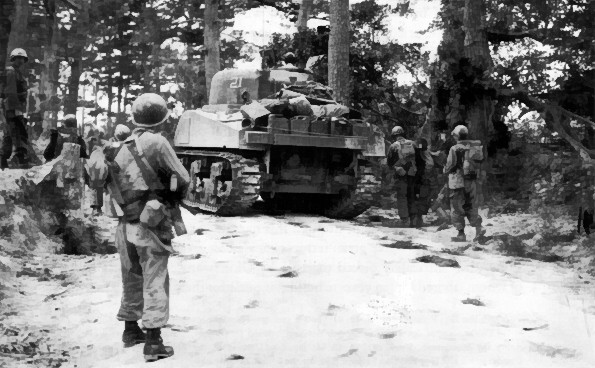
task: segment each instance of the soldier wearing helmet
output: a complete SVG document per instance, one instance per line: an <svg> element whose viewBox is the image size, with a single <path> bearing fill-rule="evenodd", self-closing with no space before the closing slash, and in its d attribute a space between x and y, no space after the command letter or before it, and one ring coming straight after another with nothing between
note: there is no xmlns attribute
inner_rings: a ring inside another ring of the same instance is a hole
<svg viewBox="0 0 595 368"><path fill-rule="evenodd" d="M118 124L115 129L114 133L114 137L115 141L124 141L131 135L131 131L126 125L122 124Z"/></svg>
<svg viewBox="0 0 595 368"><path fill-rule="evenodd" d="M417 213L417 209L415 205L415 186L417 170L416 154L417 146L414 142L405 138L405 130L400 126L396 126L391 130L391 135L395 142L389 148L387 156L387 165L395 169L395 186L397 201L397 210L401 221L399 226L421 226Z"/></svg>
<svg viewBox="0 0 595 368"><path fill-rule="evenodd" d="M119 218L115 240L120 255L123 284L123 294L117 319L126 323L122 338L126 347L145 342L144 351L145 360L152 361L173 355L173 348L164 345L160 336L161 328L166 325L169 315L169 279L167 266L169 256L172 251L171 242L173 237L172 226L175 222L171 203L181 199L189 182L189 175L166 138L155 132L155 128L167 120L169 113L165 100L157 94L149 93L140 96L133 102L132 111L134 123L137 127L123 142L113 143L104 149L109 169L108 189L111 199L110 207L112 215ZM136 322L141 319L147 331L146 336Z"/></svg>
<svg viewBox="0 0 595 368"><path fill-rule="evenodd" d="M13 153L13 144L17 165L24 168L29 166L28 151L28 135L26 126L27 122L24 116L26 108L28 90L27 83L23 74L23 65L28 61L28 57L24 49L16 48L10 54L10 59L11 65L7 66L6 71L6 81L3 94L4 100L4 109L7 125L7 131L2 142L2 146L0 162L0 169L8 168L8 161L11 157Z"/></svg>
<svg viewBox="0 0 595 368"><path fill-rule="evenodd" d="M476 240L485 234L485 230L482 226L482 218L479 216L476 202L477 192L477 181L481 168L481 163L483 160L483 147L480 141L472 141L468 140L468 130L466 126L458 124L452 132L452 135L457 143L450 148L446 164L444 168L444 173L448 174L448 185L451 208L451 219L452 223L458 231L457 236L453 237L451 241L460 242L465 242L466 238L464 230L465 226L465 217L469 220L470 225L476 228Z"/></svg>

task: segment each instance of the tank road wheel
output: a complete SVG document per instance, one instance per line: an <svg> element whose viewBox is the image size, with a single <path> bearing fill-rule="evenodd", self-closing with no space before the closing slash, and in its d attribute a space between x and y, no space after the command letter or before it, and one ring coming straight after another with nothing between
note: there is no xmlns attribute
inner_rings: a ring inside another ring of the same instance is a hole
<svg viewBox="0 0 595 368"><path fill-rule="evenodd" d="M196 151L191 153L185 152L184 156L191 175L192 182L183 201L184 206L192 211L197 209L223 216L231 216L244 214L258 198L261 185L261 173L259 163L254 160L247 159L239 155L223 152Z"/></svg>

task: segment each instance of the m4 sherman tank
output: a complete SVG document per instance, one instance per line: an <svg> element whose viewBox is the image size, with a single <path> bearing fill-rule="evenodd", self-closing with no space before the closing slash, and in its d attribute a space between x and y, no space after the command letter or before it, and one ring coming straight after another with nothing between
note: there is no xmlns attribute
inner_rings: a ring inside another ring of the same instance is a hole
<svg viewBox="0 0 595 368"><path fill-rule="evenodd" d="M190 173L191 183L184 200L184 206L221 215L242 215L260 198L280 206L290 205L317 211L332 218L352 218L362 213L372 205L380 188L380 178L369 159L384 157L385 151L383 133L358 118L357 113L333 101L328 88L314 81L309 73L295 69L249 70L228 69L217 73L212 80L209 103L202 108L185 112L181 117L176 130L174 141L176 152Z"/></svg>

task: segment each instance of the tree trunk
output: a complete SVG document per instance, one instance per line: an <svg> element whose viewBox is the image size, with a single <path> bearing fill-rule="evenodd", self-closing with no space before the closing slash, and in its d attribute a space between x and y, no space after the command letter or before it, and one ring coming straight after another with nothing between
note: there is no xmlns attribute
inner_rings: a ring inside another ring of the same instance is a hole
<svg viewBox="0 0 595 368"><path fill-rule="evenodd" d="M295 50L295 54L297 59L297 67L303 69L306 67L308 58L310 56L310 49L308 41L307 24L310 17L313 6L313 0L302 0L302 2L299 11L297 25L298 30L297 37L297 50Z"/></svg>
<svg viewBox="0 0 595 368"><path fill-rule="evenodd" d="M485 6L483 1L465 0L464 24L465 34L464 53L471 63L476 83L484 81L484 75L491 70L493 65L485 30L483 27L486 15ZM493 109L492 101L490 97L485 95L477 95L474 103L467 107L467 119L470 135L475 139L479 139L487 145L489 138L489 132L493 131L493 126L491 120Z"/></svg>
<svg viewBox="0 0 595 368"><path fill-rule="evenodd" d="M301 31L307 29L307 23L309 19L312 10L313 4L313 0L302 0L302 2L299 10L298 17L297 25L298 31Z"/></svg>
<svg viewBox="0 0 595 368"><path fill-rule="evenodd" d="M350 36L349 27L350 23L349 0L330 0L330 26L331 28L329 41L328 60L328 72L329 86L333 89L335 100L345 105L350 106L350 79L349 56Z"/></svg>
<svg viewBox="0 0 595 368"><path fill-rule="evenodd" d="M55 0L49 0L48 3L49 14L46 15L46 29L49 34L43 49L43 67L40 77L38 103L39 112L43 119L42 124L43 130L54 129L57 125L57 113L59 110L59 106L56 102L59 79L59 63L56 57L56 46L60 41L60 32L58 28L59 21L55 13Z"/></svg>
<svg viewBox="0 0 595 368"><path fill-rule="evenodd" d="M480 85L485 81L485 76L490 74L493 65L488 42L484 26L486 19L486 11L484 2L475 0L465 0L464 22L463 22L465 33L464 50L464 54L471 64L472 70L466 71L465 74L471 73L474 79L473 86ZM475 97L471 103L466 106L466 119L469 129L469 133L472 139L481 140L484 146L484 154L487 158L487 147L494 129L493 128L492 117L494 108L492 100L488 93L475 93ZM486 182L485 177L478 181L478 204L483 206L484 200L484 185ZM489 166L489 161L484 165Z"/></svg>
<svg viewBox="0 0 595 368"><path fill-rule="evenodd" d="M220 70L220 22L218 18L218 12L220 0L206 0L205 3L204 19L205 23L204 39L205 51L205 74L207 90L207 96L209 95L212 77Z"/></svg>
<svg viewBox="0 0 595 368"><path fill-rule="evenodd" d="M114 96L113 91L113 83L112 78L108 78L107 93L108 100L107 115L107 119L106 134L111 134L113 131L113 126L114 126L112 118L112 105Z"/></svg>
<svg viewBox="0 0 595 368"><path fill-rule="evenodd" d="M90 25L89 16L90 0L85 0L80 2L81 7L77 14L76 23L72 26L76 29L73 33L74 40L68 54L73 60L70 66L71 70L68 83L68 94L65 99L64 106L64 110L66 114L77 114L80 80L83 69L82 65L84 48L86 47Z"/></svg>
<svg viewBox="0 0 595 368"><path fill-rule="evenodd" d="M22 48L26 49L27 40L31 37L28 31L28 22L30 10L29 0L15 0L15 11L10 18L11 26L7 49L9 54L14 48Z"/></svg>
<svg viewBox="0 0 595 368"><path fill-rule="evenodd" d="M6 0L1 2L0 9L0 73L5 72L3 70L7 60L7 52L11 52L8 49L9 38L11 31L11 22L12 16L15 11L15 5L14 0ZM0 80L0 85L2 82Z"/></svg>

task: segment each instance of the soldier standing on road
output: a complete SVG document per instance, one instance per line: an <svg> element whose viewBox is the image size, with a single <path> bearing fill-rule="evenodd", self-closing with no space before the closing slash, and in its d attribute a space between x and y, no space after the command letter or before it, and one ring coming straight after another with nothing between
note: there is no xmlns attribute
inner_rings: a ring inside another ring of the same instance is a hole
<svg viewBox="0 0 595 368"><path fill-rule="evenodd" d="M405 132L403 128L399 126L395 126L391 131L391 135L395 141L389 148L387 156L387 166L395 168L395 186L397 201L397 206L398 214L401 220L398 226L406 226L415 227L416 209L414 205L415 199L415 178L417 171L415 150L416 146L414 142L405 138Z"/></svg>
<svg viewBox="0 0 595 368"><path fill-rule="evenodd" d="M93 198L91 206L92 210L92 216L101 215L104 202L104 185L95 185L98 179L93 176L102 174L101 173L93 170L90 170L88 186L89 185L93 194ZM109 144L119 142L124 142L131 134L130 128L122 124L118 124L115 129L114 136L108 140L108 142L102 141L98 142L96 146L98 150L102 150L103 144L107 143ZM103 159L103 152L93 152L89 160L88 166L92 167L95 160ZM93 139L97 140L99 139L94 137Z"/></svg>
<svg viewBox="0 0 595 368"><path fill-rule="evenodd" d="M415 178L415 188L414 192L415 196L416 217L415 222L415 227L421 227L424 225L423 216L427 214L430 207L430 192L436 178L434 174L434 160L428 149L427 139L421 138L417 141L416 160L417 172Z"/></svg>
<svg viewBox="0 0 595 368"><path fill-rule="evenodd" d="M107 161L110 167L109 189L111 198L111 209L119 218L115 240L121 259L123 286L123 294L117 319L126 323L122 338L126 347L145 342L144 351L145 360L152 361L173 356L173 347L164 346L160 330L167 323L169 316L169 290L168 259L171 252L172 226L172 212L168 204L181 199L189 182L189 175L175 154L174 150L165 137L155 133L154 129L167 120L169 113L165 100L157 94L148 93L137 97L132 107L134 123L138 128L133 131L131 136L122 143L114 143L105 149ZM137 323L140 318L148 332L145 336ZM173 176L178 188L169 187Z"/></svg>
<svg viewBox="0 0 595 368"><path fill-rule="evenodd" d="M7 125L7 129L2 144L0 163L1 170L8 168L8 161L11 157L13 152L13 144L16 159L19 167L26 168L29 166L28 152L28 143L27 122L24 116L26 108L28 89L26 81L22 71L24 64L28 61L28 57L24 49L16 48L10 54L10 60L12 64L6 68L6 81L4 89L4 108Z"/></svg>
<svg viewBox="0 0 595 368"><path fill-rule="evenodd" d="M450 148L444 171L449 176L448 181L450 195L451 209L451 220L458 232L457 236L452 238L452 241L463 242L467 240L464 232L465 224L465 217L469 220L470 225L476 228L476 240L486 233L482 226L482 218L479 216L476 202L477 192L477 185L476 181L479 174L480 166L480 160L483 160L483 148L481 145L477 146L472 146L473 141L468 141L468 131L465 126L459 125L453 130L452 134L457 143Z"/></svg>

